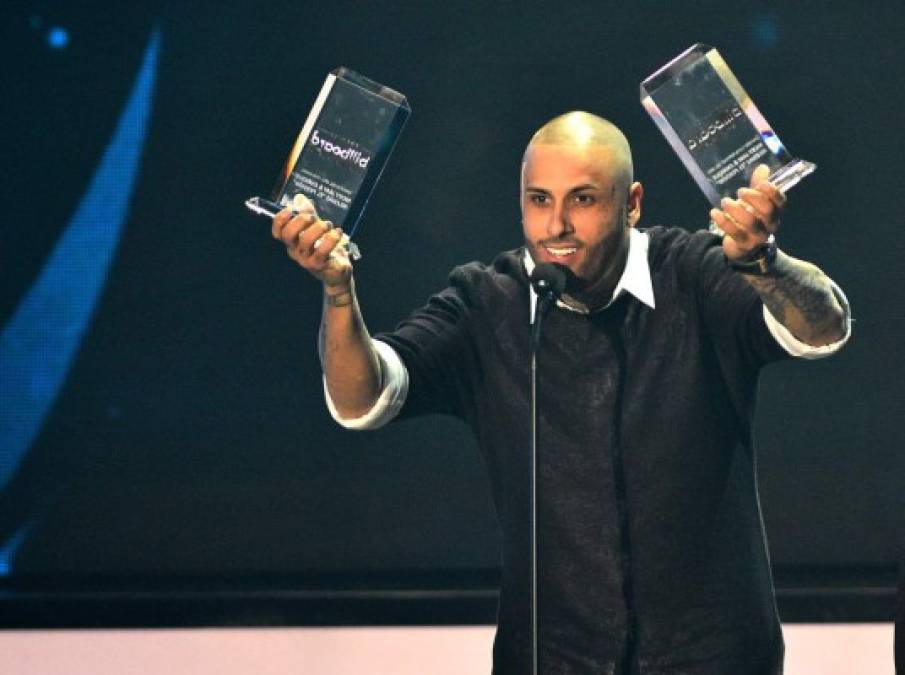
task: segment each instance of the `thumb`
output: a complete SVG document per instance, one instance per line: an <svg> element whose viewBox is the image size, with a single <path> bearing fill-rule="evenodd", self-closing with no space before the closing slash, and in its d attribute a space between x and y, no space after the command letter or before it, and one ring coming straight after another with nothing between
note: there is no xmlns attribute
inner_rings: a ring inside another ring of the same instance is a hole
<svg viewBox="0 0 905 675"><path fill-rule="evenodd" d="M750 182L750 187L754 187L759 182L767 181L770 174L770 170L767 164L762 163L757 166L752 174Z"/></svg>

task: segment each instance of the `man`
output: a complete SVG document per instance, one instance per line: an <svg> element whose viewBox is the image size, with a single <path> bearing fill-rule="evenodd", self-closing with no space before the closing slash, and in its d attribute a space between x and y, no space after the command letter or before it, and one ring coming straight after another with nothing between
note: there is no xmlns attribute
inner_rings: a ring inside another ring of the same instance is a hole
<svg viewBox="0 0 905 675"><path fill-rule="evenodd" d="M320 349L330 410L348 428L374 428L396 416L440 412L457 415L472 427L487 464L503 541L502 583L493 672L527 674L530 653L528 515L529 479L528 327L535 299L527 278L536 262L555 262L570 272L566 294L546 320L540 381L545 394L540 430L544 450L540 460L539 546L540 664L542 673L760 674L781 672L783 650L757 496L751 424L759 368L788 355L812 357L835 351L847 338L849 321L845 297L818 268L778 252L771 244L786 197L757 168L748 187L709 214L728 236L658 227L637 231L644 189L634 180L629 143L614 125L596 116L575 111L550 121L533 136L523 157L521 193L525 249L503 253L490 267L474 263L454 269L448 286L392 332L371 341L356 300L351 265L336 244L342 234L320 222L309 203L296 216L286 210L273 219L273 235L286 245L290 257L324 283Z"/></svg>

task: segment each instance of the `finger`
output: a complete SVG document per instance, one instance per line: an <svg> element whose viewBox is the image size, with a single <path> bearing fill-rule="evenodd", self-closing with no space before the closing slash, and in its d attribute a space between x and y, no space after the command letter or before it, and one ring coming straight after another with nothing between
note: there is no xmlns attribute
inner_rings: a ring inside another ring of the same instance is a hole
<svg viewBox="0 0 905 675"><path fill-rule="evenodd" d="M714 223L728 236L742 245L746 245L750 236L747 231L739 226L737 222L733 219L724 211L715 208L710 210L710 216Z"/></svg>
<svg viewBox="0 0 905 675"><path fill-rule="evenodd" d="M778 219L778 209L772 200L765 194L759 190L748 188L741 188L737 192L740 201L753 211L756 217L765 224L770 221Z"/></svg>
<svg viewBox="0 0 905 675"><path fill-rule="evenodd" d="M281 239L286 246L290 248L296 248L303 232L318 222L315 215L306 213L294 216L284 227L281 233Z"/></svg>
<svg viewBox="0 0 905 675"><path fill-rule="evenodd" d="M774 184L768 181L763 181L758 183L754 187L754 189L768 197L775 207L781 211L784 209L787 199L785 194Z"/></svg>
<svg viewBox="0 0 905 675"><path fill-rule="evenodd" d="M753 229L742 224L730 213L725 210L716 209L712 209L710 213L711 218L718 227L724 231L741 249L750 250L762 244L767 241L769 234L765 229Z"/></svg>
<svg viewBox="0 0 905 675"><path fill-rule="evenodd" d="M756 168L751 177L749 184L750 188L759 190L769 197L778 208L783 208L785 204L786 200L785 194L774 184L769 181L770 171L768 165L764 164L760 164Z"/></svg>
<svg viewBox="0 0 905 675"><path fill-rule="evenodd" d="M323 221L316 220L298 234L297 241L292 247L299 254L305 256L312 256L316 242L322 238L329 230L328 224Z"/></svg>
<svg viewBox="0 0 905 675"><path fill-rule="evenodd" d="M760 215L768 215L774 211L776 207L774 203L766 193L757 189L742 187L737 192L738 200L745 202L751 207Z"/></svg>
<svg viewBox="0 0 905 675"><path fill-rule="evenodd" d="M738 189L739 200L749 206L755 213L756 217L760 222L764 228L773 233L778 229L781 211L771 199L763 192L757 189L745 188Z"/></svg>
<svg viewBox="0 0 905 675"><path fill-rule="evenodd" d="M272 226L272 231L276 231L274 235L288 245L295 239L299 232L304 229L317 220L316 215L309 213L298 213L293 210L285 209L274 217L274 223Z"/></svg>
<svg viewBox="0 0 905 675"><path fill-rule="evenodd" d="M756 231L759 226L758 217L754 208L742 201L723 198L720 203L722 211L730 216L737 225L751 231Z"/></svg>
<svg viewBox="0 0 905 675"><path fill-rule="evenodd" d="M296 215L290 208L285 208L275 215L272 220L272 236L276 239L280 239L283 227Z"/></svg>
<svg viewBox="0 0 905 675"><path fill-rule="evenodd" d="M320 268L327 265L329 259L334 253L342 238L342 232L338 229L334 229L329 231L314 244L314 251L311 255L311 262L316 266Z"/></svg>

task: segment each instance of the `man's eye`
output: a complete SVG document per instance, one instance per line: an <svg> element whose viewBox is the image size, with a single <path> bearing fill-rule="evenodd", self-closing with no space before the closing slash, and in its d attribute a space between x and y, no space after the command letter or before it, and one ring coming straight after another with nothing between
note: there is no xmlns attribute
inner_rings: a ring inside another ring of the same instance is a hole
<svg viewBox="0 0 905 675"><path fill-rule="evenodd" d="M595 201L594 196L590 194L578 194L573 197L575 203L582 205L592 205Z"/></svg>
<svg viewBox="0 0 905 675"><path fill-rule="evenodd" d="M533 194L528 198L531 202L537 205L546 205L549 201L548 195L538 194Z"/></svg>

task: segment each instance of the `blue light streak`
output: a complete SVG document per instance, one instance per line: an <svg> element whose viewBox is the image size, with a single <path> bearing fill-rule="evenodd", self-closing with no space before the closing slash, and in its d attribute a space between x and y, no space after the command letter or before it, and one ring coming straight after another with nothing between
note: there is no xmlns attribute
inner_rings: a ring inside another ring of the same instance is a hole
<svg viewBox="0 0 905 675"><path fill-rule="evenodd" d="M127 217L148 128L161 39L158 29L150 37L133 89L107 148L83 198L36 280L0 333L0 489L5 489L39 432L62 387L95 311ZM12 557L27 527L27 522L0 550L0 574L8 574Z"/></svg>

